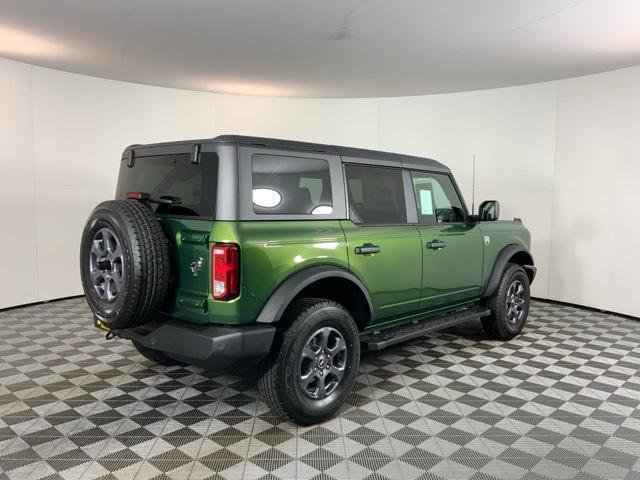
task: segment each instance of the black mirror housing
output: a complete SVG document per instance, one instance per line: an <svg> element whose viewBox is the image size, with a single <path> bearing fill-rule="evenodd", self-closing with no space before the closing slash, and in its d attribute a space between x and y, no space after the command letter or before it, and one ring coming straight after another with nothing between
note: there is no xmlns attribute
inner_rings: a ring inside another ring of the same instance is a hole
<svg viewBox="0 0 640 480"><path fill-rule="evenodd" d="M499 202L495 200L486 200L481 203L478 210L478 215L481 221L495 221L499 219L499 215L500 209Z"/></svg>

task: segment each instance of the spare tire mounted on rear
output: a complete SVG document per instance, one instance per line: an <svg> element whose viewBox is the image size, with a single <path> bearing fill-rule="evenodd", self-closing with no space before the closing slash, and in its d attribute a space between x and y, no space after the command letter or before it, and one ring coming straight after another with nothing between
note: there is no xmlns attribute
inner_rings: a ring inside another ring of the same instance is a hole
<svg viewBox="0 0 640 480"><path fill-rule="evenodd" d="M137 200L115 200L101 203L92 212L84 228L80 250L81 278L87 301L95 316L110 329L122 329L140 326L152 319L158 312L167 293L170 270L168 243L161 226L150 208Z"/></svg>

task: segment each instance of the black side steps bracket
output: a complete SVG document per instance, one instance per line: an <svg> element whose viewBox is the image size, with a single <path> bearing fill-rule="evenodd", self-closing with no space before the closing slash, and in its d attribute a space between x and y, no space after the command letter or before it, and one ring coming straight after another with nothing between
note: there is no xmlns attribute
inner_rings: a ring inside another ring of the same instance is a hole
<svg viewBox="0 0 640 480"><path fill-rule="evenodd" d="M362 343L367 346L368 350L380 350L392 345L402 342L430 333L451 327L468 321L477 319L491 314L491 310L482 306L474 306L463 310L416 321L412 323L362 337Z"/></svg>

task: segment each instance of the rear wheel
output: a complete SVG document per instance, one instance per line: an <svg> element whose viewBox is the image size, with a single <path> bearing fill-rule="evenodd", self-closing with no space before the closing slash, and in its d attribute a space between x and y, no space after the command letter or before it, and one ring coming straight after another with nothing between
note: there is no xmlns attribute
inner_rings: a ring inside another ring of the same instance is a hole
<svg viewBox="0 0 640 480"><path fill-rule="evenodd" d="M327 419L335 413L343 403L355 379L360 358L359 334L355 321L343 306L335 302L319 298L310 298L297 301L289 308L282 321L289 326L281 334L278 350L274 352L259 382L259 387L266 402L272 409L288 420L301 425L309 425Z"/></svg>
<svg viewBox="0 0 640 480"><path fill-rule="evenodd" d="M522 266L510 262L505 269L497 289L494 294L489 300L488 305L492 312L490 316L482 318L482 324L485 331L491 337L504 340L512 339L521 332L527 320L530 303L530 292L528 276Z"/></svg>

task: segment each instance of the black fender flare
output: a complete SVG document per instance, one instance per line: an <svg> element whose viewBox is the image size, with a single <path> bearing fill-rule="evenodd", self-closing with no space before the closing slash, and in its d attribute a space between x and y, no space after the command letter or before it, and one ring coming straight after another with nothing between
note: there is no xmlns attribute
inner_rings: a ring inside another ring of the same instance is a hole
<svg viewBox="0 0 640 480"><path fill-rule="evenodd" d="M300 271L294 274L281 283L266 302L256 320L257 323L273 323L279 321L290 302L306 287L319 280L327 278L342 278L350 281L356 285L361 291L367 302L370 314L373 315L373 305L369 294L366 288L356 276L346 270L339 267L331 266L313 266Z"/></svg>
<svg viewBox="0 0 640 480"><path fill-rule="evenodd" d="M536 268L534 265L533 259L528 249L521 245L517 244L509 244L502 249L498 255L495 262L482 297L485 298L489 297L493 295L498 286L504 270L507 264L514 255L521 254L526 259L523 266L526 271L531 284L532 283L536 273Z"/></svg>

